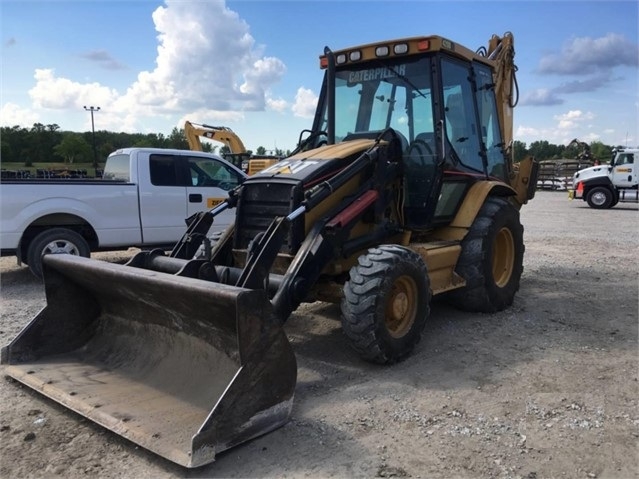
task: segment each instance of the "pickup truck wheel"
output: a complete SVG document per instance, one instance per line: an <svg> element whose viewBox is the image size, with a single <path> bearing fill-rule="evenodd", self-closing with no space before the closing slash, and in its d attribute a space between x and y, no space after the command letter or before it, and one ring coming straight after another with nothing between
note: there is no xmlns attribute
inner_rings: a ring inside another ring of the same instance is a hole
<svg viewBox="0 0 639 479"><path fill-rule="evenodd" d="M608 188L602 187L596 187L589 191L586 199L589 206L596 209L607 209L614 205L613 204L614 200L612 192Z"/></svg>
<svg viewBox="0 0 639 479"><path fill-rule="evenodd" d="M520 222L519 213L506 199L495 197L488 197L478 213L461 245L462 249L455 271L466 280L466 287L448 292L444 296L451 305L465 311L489 313L500 311L511 305L518 290L523 269L523 256L525 247L523 243L523 227Z"/></svg>
<svg viewBox="0 0 639 479"><path fill-rule="evenodd" d="M409 249L392 245L383 245L368 250L367 254L360 256L357 264L350 271L350 278L344 287L344 298L341 304L342 318L342 327L353 348L367 361L382 364L391 364L406 358L412 351L420 339L429 314L431 293L429 279L425 265L420 255Z"/></svg>
<svg viewBox="0 0 639 479"><path fill-rule="evenodd" d="M38 278L42 278L42 256L45 254L71 254L86 257L90 257L90 248L86 240L79 234L67 228L52 228L44 231L37 235L31 242L28 249L27 258L27 263L31 272Z"/></svg>

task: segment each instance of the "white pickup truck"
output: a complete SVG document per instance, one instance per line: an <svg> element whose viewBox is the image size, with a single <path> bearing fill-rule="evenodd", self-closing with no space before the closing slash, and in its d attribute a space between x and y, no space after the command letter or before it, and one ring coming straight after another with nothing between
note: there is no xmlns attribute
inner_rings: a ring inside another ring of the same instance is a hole
<svg viewBox="0 0 639 479"><path fill-rule="evenodd" d="M126 249L130 247L172 247L186 231L185 219L199 211L210 209L228 197L228 191L237 186L246 178L246 174L217 155L185 150L142 148L127 148L114 151L107 159L102 179L80 179L2 180L0 191L0 252L2 256L17 255L18 264L26 263L36 276L42 275L41 256L46 253L68 253L87 257L94 251ZM234 210L227 210L216 216L211 233L222 230L234 220Z"/></svg>

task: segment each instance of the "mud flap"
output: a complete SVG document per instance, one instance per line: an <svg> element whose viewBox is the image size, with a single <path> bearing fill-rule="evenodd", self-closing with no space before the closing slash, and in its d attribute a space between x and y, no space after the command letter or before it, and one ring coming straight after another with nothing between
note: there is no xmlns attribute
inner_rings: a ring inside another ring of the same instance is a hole
<svg viewBox="0 0 639 479"><path fill-rule="evenodd" d="M296 360L291 347L264 291L252 290L68 255L48 255L42 258L47 305L0 354L5 374L116 433L165 458L187 467L197 467L214 461L216 454L285 424L290 416L297 374Z"/></svg>

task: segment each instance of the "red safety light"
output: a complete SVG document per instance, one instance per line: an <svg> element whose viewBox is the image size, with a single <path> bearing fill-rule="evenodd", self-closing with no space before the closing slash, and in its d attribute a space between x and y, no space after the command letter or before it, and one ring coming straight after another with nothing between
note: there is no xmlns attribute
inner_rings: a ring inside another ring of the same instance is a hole
<svg viewBox="0 0 639 479"><path fill-rule="evenodd" d="M430 46L430 41L428 40L421 40L417 43L417 47L418 51L424 51L429 50Z"/></svg>

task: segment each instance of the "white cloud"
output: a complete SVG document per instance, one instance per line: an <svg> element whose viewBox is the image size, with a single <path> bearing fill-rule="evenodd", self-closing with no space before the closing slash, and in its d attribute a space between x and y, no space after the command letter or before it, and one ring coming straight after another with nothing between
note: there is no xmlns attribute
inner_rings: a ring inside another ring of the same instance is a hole
<svg viewBox="0 0 639 479"><path fill-rule="evenodd" d="M619 66L626 66L635 67L639 66L639 47L620 34L610 33L600 38L580 37L573 38L564 44L560 53L552 53L543 57L539 62L539 73L564 74L576 74L581 75L603 71Z"/></svg>
<svg viewBox="0 0 639 479"><path fill-rule="evenodd" d="M184 128L184 124L186 120L199 124L206 124L216 126L228 126L229 123L236 123L241 121L245 118L243 112L231 111L223 111L200 109L184 115L180 119L175 125L178 128Z"/></svg>
<svg viewBox="0 0 639 479"><path fill-rule="evenodd" d="M566 144L570 141L575 138L588 143L592 141L598 141L602 138L597 130L596 126L591 123L596 118L595 114L589 111L575 110L570 110L552 117L555 122L541 127L523 126L518 126L515 135L515 139L526 142L536 141L542 139L557 144L561 143Z"/></svg>
<svg viewBox="0 0 639 479"><path fill-rule="evenodd" d="M157 8L153 14L159 42L155 70L140 72L137 81L128 89L127 96L131 102L137 101L164 111L176 111L187 108L209 108L217 110L263 110L265 106L265 91L273 84L280 80L286 69L282 61L273 57L261 57L262 47L256 47L247 24L235 12L228 9L223 2L201 2L194 9L192 3L175 0L166 0L166 6Z"/></svg>
<svg viewBox="0 0 639 479"><path fill-rule="evenodd" d="M256 45L247 23L235 12L227 8L224 1L198 2L195 9L193 3L176 0L166 0L165 5L157 8L152 15L158 35L158 43L155 70L139 72L135 81L124 91L119 92L97 82L80 83L68 78L56 77L53 69L39 69L35 71L36 84L29 92L34 108L78 110L85 105L101 105L101 126L119 131L144 131L153 118L164 117L170 119L188 112L198 112L204 121L217 121L241 118L243 111L284 108L286 104L283 100L267 100L267 93L272 85L279 81L287 70L281 59L263 56L263 47ZM107 51L100 51L89 59L115 61Z"/></svg>
<svg viewBox="0 0 639 479"><path fill-rule="evenodd" d="M535 106L540 106L555 105L562 104L563 100L555 95L553 91L549 89L536 89L529 92L523 97L520 103L523 107L524 105Z"/></svg>
<svg viewBox="0 0 639 479"><path fill-rule="evenodd" d="M98 83L78 83L65 78L60 78L55 76L54 70L50 69L36 69L34 76L36 83L34 87L28 91L35 107L53 109L80 109L85 105L92 105L109 104L116 100L118 95L116 91L107 87L103 86Z"/></svg>
<svg viewBox="0 0 639 479"><path fill-rule="evenodd" d="M275 111L281 113L287 109L289 104L285 100L281 98L276 99L270 98L266 98L266 105L267 109Z"/></svg>
<svg viewBox="0 0 639 479"><path fill-rule="evenodd" d="M295 102L291 108L295 116L305 118L312 118L315 112L318 100L318 97L312 90L301 87L296 91Z"/></svg>
<svg viewBox="0 0 639 479"><path fill-rule="evenodd" d="M0 122L1 126L12 127L14 126L29 127L40 121L39 116L31 110L22 108L18 105L13 103L5 103L0 110Z"/></svg>
<svg viewBox="0 0 639 479"><path fill-rule="evenodd" d="M565 113L557 115L553 117L557 122L557 129L564 131L572 131L579 126L589 126L583 123L595 119L595 115L591 112L583 112L580 110L571 110Z"/></svg>

